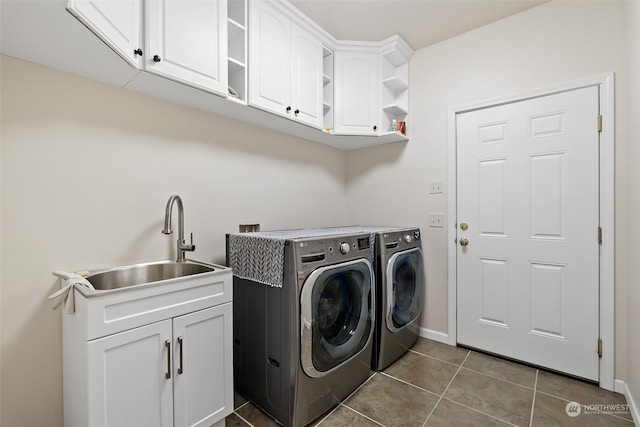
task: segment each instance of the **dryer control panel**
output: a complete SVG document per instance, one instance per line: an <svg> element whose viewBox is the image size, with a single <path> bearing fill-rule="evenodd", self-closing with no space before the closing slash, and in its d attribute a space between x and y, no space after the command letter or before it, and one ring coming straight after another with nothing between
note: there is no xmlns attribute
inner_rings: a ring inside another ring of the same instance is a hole
<svg viewBox="0 0 640 427"><path fill-rule="evenodd" d="M297 239L294 243L298 271L305 271L316 268L320 265L324 265L347 261L360 258L365 258L372 261L372 252L371 237L369 233L365 234L339 235L334 235L301 239Z"/></svg>
<svg viewBox="0 0 640 427"><path fill-rule="evenodd" d="M378 253L389 253L416 247L421 247L421 234L420 229L414 228L416 229L409 229L389 231L389 232L378 233L376 244L378 249Z"/></svg>

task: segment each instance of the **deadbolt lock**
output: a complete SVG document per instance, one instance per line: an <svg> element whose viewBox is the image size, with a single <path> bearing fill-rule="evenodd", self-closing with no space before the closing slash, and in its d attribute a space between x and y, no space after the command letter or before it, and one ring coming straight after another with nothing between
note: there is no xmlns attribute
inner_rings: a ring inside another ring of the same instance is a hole
<svg viewBox="0 0 640 427"><path fill-rule="evenodd" d="M461 222L460 225L460 229L464 231L466 231L468 228L468 223L466 222Z"/></svg>
<svg viewBox="0 0 640 427"><path fill-rule="evenodd" d="M461 238L460 241L460 245L464 247L466 247L469 243L468 239L466 238Z"/></svg>

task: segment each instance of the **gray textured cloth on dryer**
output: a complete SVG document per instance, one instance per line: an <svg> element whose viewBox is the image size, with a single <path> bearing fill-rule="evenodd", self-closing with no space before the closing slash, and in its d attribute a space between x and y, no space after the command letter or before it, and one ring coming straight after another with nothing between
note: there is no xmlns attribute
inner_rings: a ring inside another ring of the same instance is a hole
<svg viewBox="0 0 640 427"><path fill-rule="evenodd" d="M371 236L371 248L373 252L375 241L375 232L397 229L393 227L371 226L347 226L343 227L315 228L256 232L248 233L237 233L229 234L228 245L229 266L233 269L234 276L275 287L282 287L284 279L284 248L286 240L369 232Z"/></svg>

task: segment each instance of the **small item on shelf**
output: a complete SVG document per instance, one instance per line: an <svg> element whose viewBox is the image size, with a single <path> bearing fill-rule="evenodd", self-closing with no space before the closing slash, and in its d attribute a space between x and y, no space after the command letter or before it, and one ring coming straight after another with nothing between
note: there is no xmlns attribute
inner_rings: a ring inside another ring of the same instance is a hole
<svg viewBox="0 0 640 427"><path fill-rule="evenodd" d="M391 129L393 131L397 131L398 129L398 127L397 120L395 119L392 120Z"/></svg>
<svg viewBox="0 0 640 427"><path fill-rule="evenodd" d="M406 134L406 122L404 121L397 121L397 131L398 131L404 135Z"/></svg>
<svg viewBox="0 0 640 427"><path fill-rule="evenodd" d="M229 85L228 90L229 96L234 98L238 98L239 96L237 92L230 86Z"/></svg>

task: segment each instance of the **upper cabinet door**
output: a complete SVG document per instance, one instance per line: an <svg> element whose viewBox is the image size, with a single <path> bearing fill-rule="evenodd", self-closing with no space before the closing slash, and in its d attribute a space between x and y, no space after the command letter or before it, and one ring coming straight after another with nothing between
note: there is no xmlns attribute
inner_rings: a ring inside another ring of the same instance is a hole
<svg viewBox="0 0 640 427"><path fill-rule="evenodd" d="M380 118L379 93L379 55L375 53L345 52L336 52L334 56L335 66L335 118L334 133L348 135L375 135L381 130L379 124Z"/></svg>
<svg viewBox="0 0 640 427"><path fill-rule="evenodd" d="M322 128L323 120L323 112L322 108L323 102L323 47L321 42L307 31L293 24L291 40L292 52L291 96L292 116L301 121L318 128Z"/></svg>
<svg viewBox="0 0 640 427"><path fill-rule="evenodd" d="M265 2L253 0L249 2L249 99L249 104L280 114L288 116L291 109L291 21Z"/></svg>
<svg viewBox="0 0 640 427"><path fill-rule="evenodd" d="M142 0L124 0L120 1L104 0L69 0L67 9L114 50L127 61L137 68L141 68L143 55L142 30Z"/></svg>
<svg viewBox="0 0 640 427"><path fill-rule="evenodd" d="M228 91L227 44L227 2L214 0L146 0L146 45L145 66L148 71L206 90L226 95Z"/></svg>

